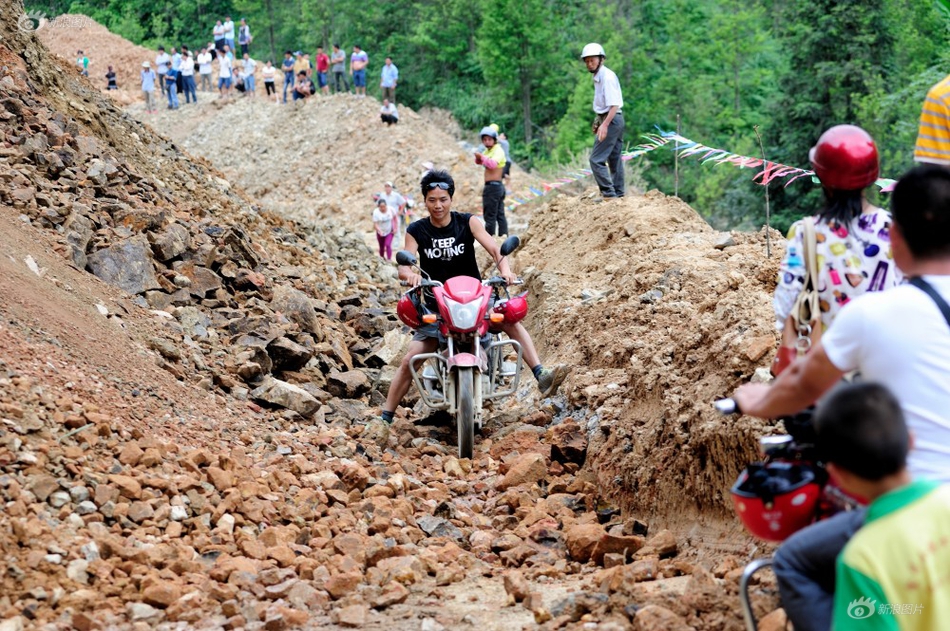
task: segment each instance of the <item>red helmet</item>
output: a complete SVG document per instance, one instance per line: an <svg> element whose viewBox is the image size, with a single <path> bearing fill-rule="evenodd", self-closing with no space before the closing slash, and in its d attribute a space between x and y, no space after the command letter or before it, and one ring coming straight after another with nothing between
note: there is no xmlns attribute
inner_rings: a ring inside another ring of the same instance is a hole
<svg viewBox="0 0 950 631"><path fill-rule="evenodd" d="M824 186L831 189L848 191L863 189L877 180L879 173L879 160L878 151L874 141L866 131L854 125L837 125L824 132L816 144L809 152L809 159L816 175Z"/></svg>
<svg viewBox="0 0 950 631"><path fill-rule="evenodd" d="M743 471L731 490L735 510L748 531L755 536L768 541L782 541L792 534L808 525L813 521L822 489L821 476L812 465L777 461L766 464L753 464Z"/></svg>
<svg viewBox="0 0 950 631"><path fill-rule="evenodd" d="M498 305L494 308L495 311L504 314L506 323L515 323L520 321L525 318L528 312L528 304L524 294L512 297L505 302Z"/></svg>
<svg viewBox="0 0 950 631"><path fill-rule="evenodd" d="M409 294L404 294L397 303L397 314L400 320L412 328L417 328L422 325L417 304L418 299L414 300Z"/></svg>

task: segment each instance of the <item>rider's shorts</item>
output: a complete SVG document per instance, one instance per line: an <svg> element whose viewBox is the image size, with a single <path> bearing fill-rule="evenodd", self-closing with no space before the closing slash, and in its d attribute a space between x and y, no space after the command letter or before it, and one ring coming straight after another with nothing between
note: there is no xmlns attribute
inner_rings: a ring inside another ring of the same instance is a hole
<svg viewBox="0 0 950 631"><path fill-rule="evenodd" d="M433 323L429 324L423 324L415 330L411 341L424 341L428 339L438 339L440 335L439 330L439 323Z"/></svg>

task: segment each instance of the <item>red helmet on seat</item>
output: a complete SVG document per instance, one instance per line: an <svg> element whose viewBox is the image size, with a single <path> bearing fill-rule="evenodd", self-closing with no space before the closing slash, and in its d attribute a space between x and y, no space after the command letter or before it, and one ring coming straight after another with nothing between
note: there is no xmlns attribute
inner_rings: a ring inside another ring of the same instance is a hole
<svg viewBox="0 0 950 631"><path fill-rule="evenodd" d="M404 294L397 303L397 314L400 320L411 328L418 328L422 323L419 314L418 303L418 299L414 300L409 294Z"/></svg>
<svg viewBox="0 0 950 631"><path fill-rule="evenodd" d="M498 305L493 309L497 312L504 314L506 323L515 323L520 321L525 318L528 312L528 304L524 294L512 297L505 302Z"/></svg>
<svg viewBox="0 0 950 631"><path fill-rule="evenodd" d="M809 153L809 159L816 175L824 186L831 189L849 191L862 189L876 181L879 174L879 158L876 144L869 134L861 128L853 125L837 125L824 132Z"/></svg>
<svg viewBox="0 0 950 631"><path fill-rule="evenodd" d="M731 490L735 510L748 531L755 536L768 541L782 541L813 521L823 485L822 475L811 465L778 461L765 464L753 464L743 471Z"/></svg>

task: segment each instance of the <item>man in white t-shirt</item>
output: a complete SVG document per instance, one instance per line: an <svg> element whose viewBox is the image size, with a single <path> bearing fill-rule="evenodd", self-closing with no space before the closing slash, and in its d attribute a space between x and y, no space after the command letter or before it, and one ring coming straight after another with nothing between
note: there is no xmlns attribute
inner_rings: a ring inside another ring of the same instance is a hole
<svg viewBox="0 0 950 631"><path fill-rule="evenodd" d="M749 384L740 387L733 397L743 413L764 418L776 418L792 414L817 401L848 372L859 370L862 381L883 384L897 397L915 440L908 458L908 469L915 478L929 478L946 484L950 478L950 305L943 314L937 300L950 301L950 170L934 165L922 165L907 173L896 185L892 197L893 222L890 233L894 261L911 283L884 291L862 295L846 305L812 351L792 364L771 385ZM848 511L797 532L778 549L773 564L784 606L797 631L830 628L836 557L850 537L862 525L864 511ZM936 293L931 297L927 285Z"/></svg>
<svg viewBox="0 0 950 631"><path fill-rule="evenodd" d="M212 56L207 47L203 47L196 59L199 69L199 73L202 91L210 91L213 89L212 84Z"/></svg>
<svg viewBox="0 0 950 631"><path fill-rule="evenodd" d="M186 103L197 103L196 86L194 75L195 69L195 61L188 51L182 53L181 61L179 66L182 79L183 89L185 95Z"/></svg>
<svg viewBox="0 0 950 631"><path fill-rule="evenodd" d="M232 59L226 54L218 55L219 73L218 89L220 94L219 98L228 98L230 94L232 83Z"/></svg>

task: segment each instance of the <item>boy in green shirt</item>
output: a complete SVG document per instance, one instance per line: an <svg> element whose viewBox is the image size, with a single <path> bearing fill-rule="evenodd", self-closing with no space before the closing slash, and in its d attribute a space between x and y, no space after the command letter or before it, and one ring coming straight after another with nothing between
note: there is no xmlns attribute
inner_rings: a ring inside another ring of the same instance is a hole
<svg viewBox="0 0 950 631"><path fill-rule="evenodd" d="M946 627L950 618L950 487L926 480L913 480L906 468L906 458L912 443L900 406L892 394L883 386L871 383L861 383L839 388L820 408L816 417L817 445L830 473L845 491L870 500L863 526L850 540L838 558L832 628L836 631L868 631L872 630L929 631Z"/></svg>

